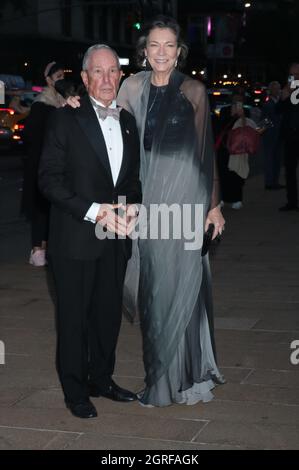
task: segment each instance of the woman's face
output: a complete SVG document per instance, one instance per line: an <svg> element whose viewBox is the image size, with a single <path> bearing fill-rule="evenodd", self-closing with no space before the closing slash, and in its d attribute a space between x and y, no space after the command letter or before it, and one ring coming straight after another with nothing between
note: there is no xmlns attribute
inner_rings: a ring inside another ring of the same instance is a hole
<svg viewBox="0 0 299 470"><path fill-rule="evenodd" d="M64 79L64 71L62 70L58 70L55 72L50 76L46 78L46 79L48 86L50 86L54 87L56 81Z"/></svg>
<svg viewBox="0 0 299 470"><path fill-rule="evenodd" d="M154 72L161 73L170 73L175 67L176 60L179 56L181 49L177 45L177 41L175 33L171 29L167 28L160 28L156 27L149 33L145 50L145 54Z"/></svg>

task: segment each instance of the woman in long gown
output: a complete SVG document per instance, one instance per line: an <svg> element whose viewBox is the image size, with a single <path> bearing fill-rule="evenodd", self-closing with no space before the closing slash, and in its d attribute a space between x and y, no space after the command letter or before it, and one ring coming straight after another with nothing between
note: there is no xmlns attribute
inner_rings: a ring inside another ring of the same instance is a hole
<svg viewBox="0 0 299 470"><path fill-rule="evenodd" d="M151 204L184 205L202 204L204 211L204 221L191 219L197 230L205 231L211 222L215 225L213 237L222 232L224 221L219 207L218 184L215 167L209 108L204 85L179 72L176 67L186 55L187 47L181 42L179 27L175 20L167 17L159 17L148 26L139 41L138 48L139 59L144 60L148 69L126 79L123 83L118 96L118 104L134 115L139 129L141 145L141 180L143 188L143 205L148 209ZM211 391L216 384L224 381L216 365L214 339L210 276L208 255L201 256L201 250L185 250L185 239L166 239L140 239L135 245L135 252L127 273L128 283L124 292L128 310L137 296L143 337L143 352L146 375L145 380L146 386L140 397L141 404L152 406L165 406L175 403L195 404L199 401L208 401L213 398ZM140 265L140 279L136 269Z"/></svg>

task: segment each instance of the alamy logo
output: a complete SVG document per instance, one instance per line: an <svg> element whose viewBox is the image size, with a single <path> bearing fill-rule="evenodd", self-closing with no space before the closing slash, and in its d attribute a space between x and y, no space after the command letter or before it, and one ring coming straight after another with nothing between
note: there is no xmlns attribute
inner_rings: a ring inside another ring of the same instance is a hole
<svg viewBox="0 0 299 470"><path fill-rule="evenodd" d="M291 100L292 104L296 105L299 104L299 80L294 80L293 82L292 80L291 87L292 89L296 89L292 92L291 96Z"/></svg>
<svg viewBox="0 0 299 470"><path fill-rule="evenodd" d="M299 340L293 340L290 345L290 348L294 350L291 354L290 357L290 361L292 365L298 365L299 363Z"/></svg>
<svg viewBox="0 0 299 470"><path fill-rule="evenodd" d="M4 365L5 363L5 345L3 341L0 341L0 365Z"/></svg>
<svg viewBox="0 0 299 470"><path fill-rule="evenodd" d="M174 204L168 205L164 204L150 204L148 208L143 205L139 205L139 213L137 222L133 230L128 236L133 240L138 238L142 240L146 239L155 240L184 240L184 249L188 251L201 250L203 240L204 214L204 206L201 204ZM101 240L106 239L115 239L115 233L107 231L103 225L97 223L95 229L96 237ZM126 205L125 197L119 197L118 204ZM125 238L123 235L117 238Z"/></svg>
<svg viewBox="0 0 299 470"><path fill-rule="evenodd" d="M5 86L4 82L0 80L0 105L4 104L5 102Z"/></svg>

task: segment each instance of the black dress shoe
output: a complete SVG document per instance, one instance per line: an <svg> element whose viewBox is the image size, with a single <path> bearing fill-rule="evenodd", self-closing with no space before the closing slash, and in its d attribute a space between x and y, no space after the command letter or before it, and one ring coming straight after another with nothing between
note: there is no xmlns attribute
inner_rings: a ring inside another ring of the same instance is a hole
<svg viewBox="0 0 299 470"><path fill-rule="evenodd" d="M280 208L279 207L279 211L285 212L286 211L298 211L299 209L297 205L286 204L286 205Z"/></svg>
<svg viewBox="0 0 299 470"><path fill-rule="evenodd" d="M110 385L106 388L101 388L96 386L90 385L90 396L94 397L98 397L102 396L109 399L116 401L123 402L131 402L137 400L137 395L129 390L124 389L120 387L112 381L111 381Z"/></svg>
<svg viewBox="0 0 299 470"><path fill-rule="evenodd" d="M75 403L66 402L66 405L73 415L79 418L92 418L97 417L97 411L93 404L89 401L85 401L87 402Z"/></svg>

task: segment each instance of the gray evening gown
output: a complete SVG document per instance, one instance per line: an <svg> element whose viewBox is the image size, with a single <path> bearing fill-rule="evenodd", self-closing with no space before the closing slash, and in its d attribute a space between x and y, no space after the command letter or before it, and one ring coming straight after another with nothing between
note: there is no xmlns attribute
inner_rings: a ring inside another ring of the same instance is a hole
<svg viewBox="0 0 299 470"><path fill-rule="evenodd" d="M133 255L128 266L124 294L125 309L133 315L139 312L143 339L143 356L146 375L145 380L146 387L140 395L140 403L149 406L165 406L175 403L195 404L199 401L210 401L213 396L211 392L216 383L224 382L216 364L210 275L208 255L201 257L201 249L186 251L185 238L171 238L166 240L143 238L134 242ZM139 131L141 146L141 162L140 177L142 184L143 204L147 210L151 204L184 205L202 205L205 219L208 210L218 204L218 182L215 172L215 161L208 103L205 86L175 70L171 75L169 83L158 99L151 83L151 72L141 72L125 80L119 92L118 104L134 114ZM190 211L190 225L203 234L204 221L195 217L195 211ZM152 220L148 217L146 229L150 230Z"/></svg>

